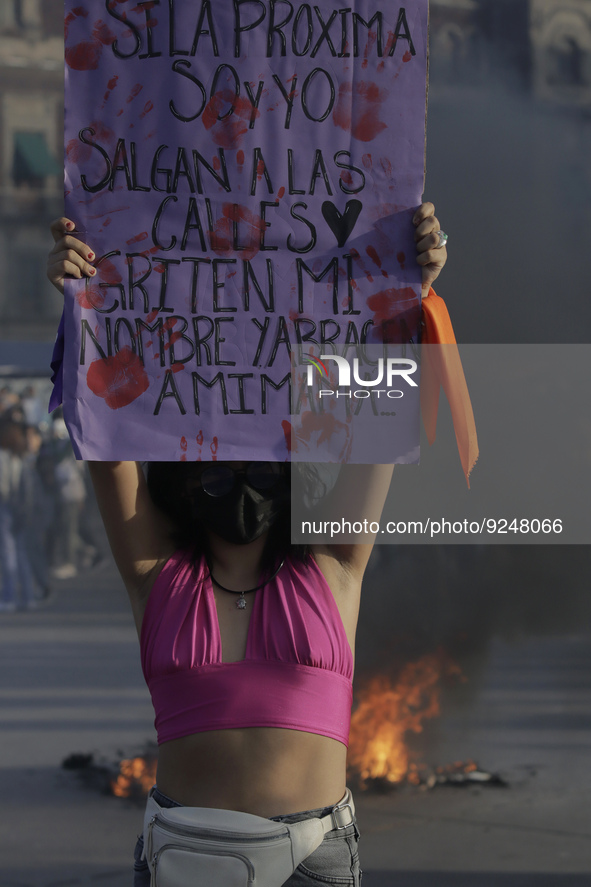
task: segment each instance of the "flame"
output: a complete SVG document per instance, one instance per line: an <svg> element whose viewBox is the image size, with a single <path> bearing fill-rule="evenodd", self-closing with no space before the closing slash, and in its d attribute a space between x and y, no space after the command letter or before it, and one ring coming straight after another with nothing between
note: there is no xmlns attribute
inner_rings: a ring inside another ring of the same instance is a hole
<svg viewBox="0 0 591 887"><path fill-rule="evenodd" d="M473 772L478 769L478 765L471 759L467 761L458 761L451 764L437 767L435 769L436 774L444 775L456 773L466 773Z"/></svg>
<svg viewBox="0 0 591 887"><path fill-rule="evenodd" d="M123 759L120 763L120 771L117 777L111 781L111 788L114 795L118 797L129 797L134 794L139 794L146 796L155 782L156 772L156 761L154 757L135 757L130 759Z"/></svg>
<svg viewBox="0 0 591 887"><path fill-rule="evenodd" d="M378 675L368 681L352 717L348 761L350 771L358 776L362 788L366 788L369 780L380 779L391 785L405 781L415 785L420 784L423 767L411 761L410 752L405 741L406 733L422 733L424 721L440 715L439 692L441 678L454 676L463 678L460 668L442 651L423 656L416 662L406 664L395 682L385 675Z"/></svg>

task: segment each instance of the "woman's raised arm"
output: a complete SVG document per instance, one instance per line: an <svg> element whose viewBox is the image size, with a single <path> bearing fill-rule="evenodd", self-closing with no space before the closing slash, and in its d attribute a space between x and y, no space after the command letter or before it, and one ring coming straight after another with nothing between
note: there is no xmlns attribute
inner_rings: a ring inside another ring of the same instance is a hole
<svg viewBox="0 0 591 887"><path fill-rule="evenodd" d="M172 553L173 546L170 540L170 526L168 521L152 502L140 464L135 462L90 462L89 466L94 489L115 561L134 604L142 600L143 592L150 587L150 576ZM92 264L95 254L89 246L75 236L75 224L67 218L59 218L50 225L55 245L48 256L47 276L60 292L64 293L64 279L68 277L81 278L94 276L96 272Z"/></svg>
<svg viewBox="0 0 591 887"><path fill-rule="evenodd" d="M372 550L376 534L371 532L370 526L379 523L390 485L393 469L393 465L348 464L342 466L338 479L334 487L315 511L305 516L317 524L327 522L328 535L334 533L331 541L311 546L316 560L330 558L361 581ZM355 525L363 527L362 532L355 532Z"/></svg>
<svg viewBox="0 0 591 887"><path fill-rule="evenodd" d="M134 462L89 462L89 468L98 504L115 561L125 584L131 596L143 597L143 592L149 590L151 576L175 550L170 535L171 527L167 519L152 502L140 463Z"/></svg>

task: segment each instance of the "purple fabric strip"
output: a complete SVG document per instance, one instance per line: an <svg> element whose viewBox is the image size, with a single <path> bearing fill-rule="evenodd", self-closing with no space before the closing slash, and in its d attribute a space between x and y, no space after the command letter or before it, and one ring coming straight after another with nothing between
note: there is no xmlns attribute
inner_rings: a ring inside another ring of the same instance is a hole
<svg viewBox="0 0 591 887"><path fill-rule="evenodd" d="M64 313L62 313L59 324L50 365L52 371L51 380L53 387L50 397L48 411L50 413L63 403L63 373L64 351Z"/></svg>

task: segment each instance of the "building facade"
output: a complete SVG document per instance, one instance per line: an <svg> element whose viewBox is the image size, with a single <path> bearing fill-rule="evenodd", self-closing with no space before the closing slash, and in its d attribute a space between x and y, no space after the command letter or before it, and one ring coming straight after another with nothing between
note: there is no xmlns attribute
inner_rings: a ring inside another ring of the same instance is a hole
<svg viewBox="0 0 591 887"><path fill-rule="evenodd" d="M63 213L63 7L61 0L4 0L0 5L0 346L2 341L49 340L54 333L61 309L61 298L45 278L45 261L50 247L49 222Z"/></svg>
<svg viewBox="0 0 591 887"><path fill-rule="evenodd" d="M591 107L591 0L531 0L530 30L533 53L533 79L536 97L562 104L584 107Z"/></svg>
<svg viewBox="0 0 591 887"><path fill-rule="evenodd" d="M497 80L503 75L527 88L530 82L531 56L529 29L529 0L430 0L430 40L433 80L435 88L444 85L477 87L488 78L494 75Z"/></svg>

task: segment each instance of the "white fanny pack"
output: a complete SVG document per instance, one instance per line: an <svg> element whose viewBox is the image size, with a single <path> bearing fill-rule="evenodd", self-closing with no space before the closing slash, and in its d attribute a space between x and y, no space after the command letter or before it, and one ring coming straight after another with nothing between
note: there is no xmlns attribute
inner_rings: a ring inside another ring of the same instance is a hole
<svg viewBox="0 0 591 887"><path fill-rule="evenodd" d="M293 873L299 864L321 844L326 833L345 828L354 821L354 803L349 789L328 815L288 824L245 813L214 808L183 807L162 808L151 796L148 800L144 820L144 849L151 873L151 887L264 887L280 887Z"/></svg>

